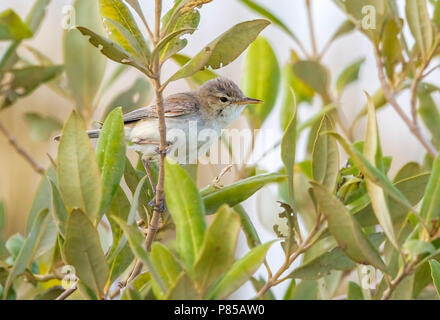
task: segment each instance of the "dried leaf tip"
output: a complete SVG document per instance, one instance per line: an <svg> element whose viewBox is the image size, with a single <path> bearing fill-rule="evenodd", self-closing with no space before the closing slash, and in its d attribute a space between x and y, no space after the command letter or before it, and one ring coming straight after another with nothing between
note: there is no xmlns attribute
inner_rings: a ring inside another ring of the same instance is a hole
<svg viewBox="0 0 440 320"><path fill-rule="evenodd" d="M183 6L180 11L182 15L183 14L184 14L191 11L197 7L201 6L210 2L212 2L212 0L195 0L193 1L192 1Z"/></svg>

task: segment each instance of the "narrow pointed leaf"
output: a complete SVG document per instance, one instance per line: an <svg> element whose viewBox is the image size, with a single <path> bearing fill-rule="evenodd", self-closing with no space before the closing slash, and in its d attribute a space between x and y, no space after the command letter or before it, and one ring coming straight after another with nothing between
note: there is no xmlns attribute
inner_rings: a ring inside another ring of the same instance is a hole
<svg viewBox="0 0 440 320"><path fill-rule="evenodd" d="M234 261L235 253L240 227L240 218L232 209L227 206L223 206L218 211L211 225L207 229L201 252L194 266L194 280L200 292L204 292L225 272L230 268Z"/></svg>
<svg viewBox="0 0 440 320"><path fill-rule="evenodd" d="M339 245L350 258L359 263L364 264L370 264L379 269L386 272L387 269L378 252L362 231L361 227L346 208L326 187L313 182L312 183L313 190L316 198L328 221L328 228L337 241Z"/></svg>
<svg viewBox="0 0 440 320"><path fill-rule="evenodd" d="M431 269L431 274L437 293L439 296L440 298L440 263L437 261L433 259L429 261L429 262Z"/></svg>
<svg viewBox="0 0 440 320"><path fill-rule="evenodd" d="M366 180L367 190L370 197L373 209L376 216L385 233L392 244L397 248L399 248L395 234L391 217L386 199L384 190L378 185L370 180L370 179L367 175ZM381 161L381 154L379 136L375 108L374 104L370 96L367 94L368 104L368 116L364 150L365 159L377 167L381 166L380 165L377 160Z"/></svg>
<svg viewBox="0 0 440 320"><path fill-rule="evenodd" d="M227 65L236 59L256 38L261 31L271 23L269 21L260 19L260 20L247 21L236 25L220 36L215 40L209 44L199 53L193 58L182 68L174 74L171 78L172 81L188 77L199 71L209 67L213 69L218 69Z"/></svg>
<svg viewBox="0 0 440 320"><path fill-rule="evenodd" d="M406 0L406 7L405 7L408 24L416 42L424 58L427 58L433 45L433 28L429 14L427 5L427 1L413 0Z"/></svg>
<svg viewBox="0 0 440 320"><path fill-rule="evenodd" d="M21 19L12 9L8 9L0 13L0 41L11 40L20 40L32 37L33 33L25 23Z"/></svg>
<svg viewBox="0 0 440 320"><path fill-rule="evenodd" d="M64 250L67 262L75 268L76 274L85 285L94 291L97 296L102 296L104 286L109 275L109 269L99 240L99 236L97 231L88 217L80 210L75 209L70 213L67 224L66 233L66 238L64 244Z"/></svg>
<svg viewBox="0 0 440 320"><path fill-rule="evenodd" d="M15 260L12 268L9 272L9 274L4 287L3 299L5 299L8 293L10 287L14 279L25 271L31 264L32 260L41 241L45 234L49 220L47 219L48 215L48 210L43 208L36 217L31 230L28 236L25 240Z"/></svg>
<svg viewBox="0 0 440 320"><path fill-rule="evenodd" d="M434 161L433 168L431 175L425 194L422 204L420 215L428 222L440 217L440 155L438 155Z"/></svg>
<svg viewBox="0 0 440 320"><path fill-rule="evenodd" d="M98 220L99 221L104 212L107 210L118 187L124 172L125 162L126 159L125 154L126 149L124 125L123 121L122 110L121 108L117 108L109 114L101 130L97 144L96 150L98 165L101 171L102 181L102 196L99 213Z"/></svg>
<svg viewBox="0 0 440 320"><path fill-rule="evenodd" d="M290 206L293 208L295 207L294 202L294 171L296 156L296 150L297 128L297 109L296 104L294 101L294 110L292 114L291 119L283 135L281 142L281 158L285 168L288 178L289 202ZM293 91L291 94L294 95Z"/></svg>
<svg viewBox="0 0 440 320"><path fill-rule="evenodd" d="M262 264L270 247L275 242L271 242L257 246L254 248L243 257L235 262L227 273L223 275L216 285L207 293L206 298L214 300L217 299L224 299L240 287L252 277L252 276Z"/></svg>
<svg viewBox="0 0 440 320"><path fill-rule="evenodd" d="M165 192L167 205L176 226L177 240L177 250L181 258L185 263L186 267L190 270L192 269L197 256L200 254L206 229L205 214L204 205L197 188L191 178L182 167L176 163L173 163L168 159L165 165Z"/></svg>
<svg viewBox="0 0 440 320"><path fill-rule="evenodd" d="M135 256L143 262L148 268L152 276L155 280L161 289L161 290L166 291L166 288L158 272L154 266L151 260L149 253L143 248L144 237L140 231L136 226L127 224L126 222L121 219L117 217L112 217L119 225L124 232L128 240L131 249Z"/></svg>
<svg viewBox="0 0 440 320"><path fill-rule="evenodd" d="M182 266L175 256L173 255L169 249L159 242L155 242L152 246L151 251L151 260L158 273L164 284L167 290L171 290L176 284L183 270ZM153 279L153 287L152 287L156 297L163 299L166 297L167 291L163 292L158 283Z"/></svg>
<svg viewBox="0 0 440 320"><path fill-rule="evenodd" d="M101 180L95 154L90 141L86 132L84 124L76 111L73 111L64 126L60 141L58 152L58 162L57 169L59 185L61 194L68 209L79 208L94 222L96 222L101 199Z"/></svg>
<svg viewBox="0 0 440 320"><path fill-rule="evenodd" d="M269 42L264 37L258 37L249 47L246 56L244 68L243 91L247 96L264 101L264 103L257 105L248 106L246 110L249 120L254 128L260 128L275 106L278 94L280 79L280 70L276 55Z"/></svg>
<svg viewBox="0 0 440 320"><path fill-rule="evenodd" d="M65 238L65 230L68 217L68 212L65 206L58 189L56 185L52 180L48 179L50 183L51 189L51 210L52 216L54 220L59 231L63 238Z"/></svg>
<svg viewBox="0 0 440 320"><path fill-rule="evenodd" d="M321 133L328 131L333 129L333 125L329 116L325 115L322 119L317 135L313 150L312 157L313 159L312 164L313 176L314 180L326 186L330 190L334 190L336 184L339 171L339 155L338 146L336 140L332 137Z"/></svg>
<svg viewBox="0 0 440 320"><path fill-rule="evenodd" d="M86 38L76 29L65 30L64 41L64 58L67 78L69 87L77 105L80 110L86 109L90 112L94 109L94 101L104 76L107 61L103 55L90 45ZM75 23L85 28L88 28L98 33L103 33L103 28L99 16L99 10L97 1L83 0L76 0L73 5L74 9Z"/></svg>
<svg viewBox="0 0 440 320"><path fill-rule="evenodd" d="M201 193L207 214L214 214L224 203L232 207L233 207L249 198L266 185L270 183L277 183L286 179L286 176L278 173L267 174L259 175L247 178L217 190L210 187L201 190L200 193Z"/></svg>
<svg viewBox="0 0 440 320"><path fill-rule="evenodd" d="M148 60L149 51L148 46L141 32L138 27L136 22L128 7L124 4L122 0L99 0L100 12L103 19L103 22L110 39L116 42L124 49L142 62L147 62ZM113 20L120 26L117 26L109 21Z"/></svg>

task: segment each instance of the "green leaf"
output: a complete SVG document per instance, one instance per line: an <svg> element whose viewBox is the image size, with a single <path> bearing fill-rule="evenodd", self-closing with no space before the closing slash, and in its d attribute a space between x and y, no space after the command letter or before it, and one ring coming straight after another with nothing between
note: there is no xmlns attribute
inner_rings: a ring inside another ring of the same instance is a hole
<svg viewBox="0 0 440 320"><path fill-rule="evenodd" d="M160 299L164 299L167 293L175 286L178 281L183 269L180 263L167 247L162 244L158 242L154 242L151 249L151 260L156 269L165 286L168 291L162 291L157 282L153 280L153 287L152 287L156 297Z"/></svg>
<svg viewBox="0 0 440 320"><path fill-rule="evenodd" d="M122 107L123 114L133 111L137 109L146 105L148 101L150 95L151 87L150 82L142 78L138 78L128 89L124 91L119 94L110 102L105 111L103 115L103 119L105 119L111 111L118 107Z"/></svg>
<svg viewBox="0 0 440 320"><path fill-rule="evenodd" d="M282 108L280 119L282 132L284 132L287 127L292 116L294 109L302 103L311 103L313 97L315 93L312 89L303 82L294 74L293 69L293 65L298 59L297 53L291 50L291 61L284 66L282 80L283 80L284 90ZM293 90L295 97L292 94L291 90Z"/></svg>
<svg viewBox="0 0 440 320"><path fill-rule="evenodd" d="M165 292L166 288L158 272L152 262L150 256L143 246L144 241L145 237L143 235L136 226L127 224L126 222L117 217L112 217L118 224L124 232L124 233L128 240L128 242L132 251L138 259L140 259L148 268L153 278L156 282L161 290Z"/></svg>
<svg viewBox="0 0 440 320"><path fill-rule="evenodd" d="M419 255L426 253L433 253L437 250L436 249L431 243L427 242L417 239L412 239L408 240L404 243L403 248L411 257L415 258Z"/></svg>
<svg viewBox="0 0 440 320"><path fill-rule="evenodd" d="M346 68L340 75L337 80L337 85L336 83L337 90L339 94L350 84L358 80L359 76L360 69L364 62L365 62L365 58L361 58L356 61Z"/></svg>
<svg viewBox="0 0 440 320"><path fill-rule="evenodd" d="M117 108L112 111L106 119L100 133L96 148L97 159L98 165L101 171L102 179L102 196L100 206L99 215L97 221L99 221L103 214L108 208L119 185L124 172L126 158L125 155L126 149L124 125L123 119L122 108Z"/></svg>
<svg viewBox="0 0 440 320"><path fill-rule="evenodd" d="M100 11L106 31L110 39L114 41L125 50L132 55L142 63L148 63L149 59L149 51L148 46L131 13L127 6L120 0L99 0Z"/></svg>
<svg viewBox="0 0 440 320"><path fill-rule="evenodd" d="M385 1L381 0L347 0L342 3L342 6L345 10L349 16L350 20L356 25L358 29L369 37L372 41L377 42L382 31L383 23L386 17L388 7Z"/></svg>
<svg viewBox="0 0 440 320"><path fill-rule="evenodd" d="M423 122L430 132L432 136L432 141L434 146L438 149L440 149L440 128L438 124L440 123L440 113L434 100L429 92L419 90L418 96L419 98L419 106L418 111L421 118Z"/></svg>
<svg viewBox="0 0 440 320"><path fill-rule="evenodd" d="M346 256L341 248L337 247L328 252L327 252L308 262L295 269L292 273L289 274L289 277L300 279L312 280L319 279L326 275L330 274L331 270L342 270L344 271L353 269L356 265L352 260Z"/></svg>
<svg viewBox="0 0 440 320"><path fill-rule="evenodd" d="M394 79L395 72L396 66L400 63L404 63L404 58L402 53L403 49L402 43L400 39L401 30L403 26L403 23L399 23L394 19L389 19L385 26L383 35L382 36L382 40L383 46L382 53L384 57L384 63L387 74L390 79Z"/></svg>
<svg viewBox="0 0 440 320"><path fill-rule="evenodd" d="M188 270L192 270L197 257L200 253L202 248L206 225L204 213L205 212L204 205L196 186L185 170L176 163L171 162L168 158L165 164L165 192L167 205L176 226L177 240L177 250L180 256ZM184 194L181 190L185 190Z"/></svg>
<svg viewBox="0 0 440 320"><path fill-rule="evenodd" d="M133 263L135 257L128 243L126 243L116 256L115 258L109 261L110 269L110 273L108 283L107 281L107 286L111 284L120 277L123 272Z"/></svg>
<svg viewBox="0 0 440 320"><path fill-rule="evenodd" d="M425 221L429 223L436 218L440 217L440 155L438 155L434 161L431 177L428 184L422 204L420 212L420 216L425 219Z"/></svg>
<svg viewBox="0 0 440 320"><path fill-rule="evenodd" d="M324 185L330 190L334 190L335 188L339 171L339 153L337 143L333 137L321 133L328 131L333 130L334 126L330 117L326 115L324 115L317 133L312 155L312 170L314 180Z"/></svg>
<svg viewBox="0 0 440 320"><path fill-rule="evenodd" d="M429 261L429 262L431 269L431 274L436 290L438 295L440 296L440 263L437 261L433 259Z"/></svg>
<svg viewBox="0 0 440 320"><path fill-rule="evenodd" d="M199 294L196 289L193 281L186 272L182 272L174 287L170 289L170 291L166 297L166 300L201 300L202 297Z"/></svg>
<svg viewBox="0 0 440 320"><path fill-rule="evenodd" d="M361 287L356 283L351 281L349 281L348 286L348 292L347 296L348 300L364 300L363 292Z"/></svg>
<svg viewBox="0 0 440 320"><path fill-rule="evenodd" d="M252 276L258 269L264 261L268 250L273 243L273 241L258 246L249 251L246 255L234 263L226 274L224 274L211 290L207 293L206 298L212 300L224 299L240 287L252 277Z"/></svg>
<svg viewBox="0 0 440 320"><path fill-rule="evenodd" d="M90 113L95 107L95 98L102 82L106 67L106 59L90 45L86 39L75 29L65 30L64 41L64 59L68 84L72 95L75 100L79 110L89 110ZM81 0L76 0L74 4L76 24L94 30L99 33L103 32L102 25L99 16L99 10L97 1Z"/></svg>
<svg viewBox="0 0 440 320"><path fill-rule="evenodd" d="M234 211L240 216L242 229L246 237L247 243L249 248L251 249L257 246L257 245L261 244L261 241L255 228L249 216L245 210L241 205L237 205L235 206L234 207Z"/></svg>
<svg viewBox="0 0 440 320"><path fill-rule="evenodd" d="M296 103L294 103L294 110L289 123L283 135L281 142L281 158L285 168L288 178L289 202L290 206L294 209L294 171L296 156L296 150L297 128L297 110Z"/></svg>
<svg viewBox="0 0 440 320"><path fill-rule="evenodd" d="M30 232L36 217L39 212L43 209L49 209L51 206L51 189L50 184L48 178L54 181L58 180L57 179L56 172L53 167L49 167L45 175L41 179L38 186L33 199L31 207L27 216L25 232L27 236Z"/></svg>
<svg viewBox="0 0 440 320"><path fill-rule="evenodd" d="M413 206L419 203L423 196L431 174L425 173L399 181L400 182L395 183L395 187L404 195ZM399 228L404 221L409 211L408 207L389 197L388 202L389 211L396 230ZM378 222L371 206L372 205L368 205L359 211L354 211L356 220L364 227L376 225Z"/></svg>
<svg viewBox="0 0 440 320"><path fill-rule="evenodd" d="M58 189L55 183L49 178L48 178L51 188L51 213L56 225L58 230L64 239L65 237L65 229L68 217L68 213L60 194Z"/></svg>
<svg viewBox="0 0 440 320"><path fill-rule="evenodd" d="M355 24L351 21L349 20L345 20L338 28L333 35L331 39L332 42L350 33L356 28Z"/></svg>
<svg viewBox="0 0 440 320"><path fill-rule="evenodd" d="M367 190L372 204L373 210L380 224L391 243L397 248L399 247L393 226L393 224L386 199L384 190L367 176L366 181ZM368 105L368 116L366 134L364 148L364 154L366 159L373 165L380 169L382 165L382 158L380 142L374 103L371 98L367 93Z"/></svg>
<svg viewBox="0 0 440 320"><path fill-rule="evenodd" d="M8 9L0 13L0 41L11 40L20 40L32 37L33 33L25 23L21 19L12 9Z"/></svg>
<svg viewBox="0 0 440 320"><path fill-rule="evenodd" d="M337 247L324 252L311 260L304 263L289 274L289 277L301 279L312 280L318 279L330 274L331 270L338 270L345 271L352 270L357 265L349 258L344 253L340 247ZM370 241L377 249L385 239L385 236L381 233L374 233L369 236Z"/></svg>
<svg viewBox="0 0 440 320"><path fill-rule="evenodd" d="M9 272L9 274L4 287L3 299L5 299L8 293L10 287L12 283L15 278L23 273L31 264L32 260L41 241L45 234L49 220L50 219L46 219L48 215L48 210L43 208L36 217L33 224L32 228L28 236L24 242L15 260L12 268Z"/></svg>
<svg viewBox="0 0 440 320"><path fill-rule="evenodd" d="M394 178L393 182L395 183L421 174L423 171L419 163L415 162L409 162L406 164L399 170Z"/></svg>
<svg viewBox="0 0 440 320"><path fill-rule="evenodd" d="M107 281L109 274L109 269L103 252L101 246L98 233L91 221L80 209L74 209L70 214L67 222L66 233L66 238L64 244L64 253L68 264L72 265L75 269L76 274L82 282L96 294L101 299L104 287Z"/></svg>
<svg viewBox="0 0 440 320"><path fill-rule="evenodd" d="M52 80L58 76L63 72L63 66L28 66L18 69L8 70L6 74L10 77L11 80L2 94L3 99L0 99L0 110L8 107L15 103L20 98L27 96L37 89L41 85L46 83Z"/></svg>
<svg viewBox="0 0 440 320"><path fill-rule="evenodd" d="M370 264L379 269L386 272L387 271L386 267L377 251L365 235L357 222L346 208L326 187L313 182L311 182L314 191L314 195L327 219L328 223L328 228L337 241L339 245L350 258L359 263L364 264Z"/></svg>
<svg viewBox="0 0 440 320"><path fill-rule="evenodd" d="M91 44L97 48L104 55L108 58L118 63L132 66L136 68L145 74L149 74L148 69L143 65L136 61L137 60L121 47L117 44L109 40L85 27L77 27L76 29L80 31L82 35L88 37Z"/></svg>
<svg viewBox="0 0 440 320"><path fill-rule="evenodd" d="M64 126L60 140L58 151L57 171L60 191L66 205L69 209L78 208L88 215L88 218L96 224L102 195L101 186L101 180L98 166L93 148L86 132L84 124L76 111L72 112Z"/></svg>
<svg viewBox="0 0 440 320"><path fill-rule="evenodd" d="M244 201L253 195L264 186L270 183L275 183L280 182L286 179L287 176L276 173L267 174L259 175L247 178L217 190L210 186L200 191L204 202L205 208L207 214L214 214L224 203L232 207Z"/></svg>
<svg viewBox="0 0 440 320"><path fill-rule="evenodd" d="M262 37L258 37L249 47L247 53L244 67L243 92L249 97L255 98L264 101L264 104L249 106L246 108L249 120L253 128L260 128L275 106L278 94L280 79L280 70L276 55L268 41Z"/></svg>
<svg viewBox="0 0 440 320"><path fill-rule="evenodd" d="M209 44L199 53L194 57L183 67L172 76L169 80L173 81L191 76L197 72L209 67L213 69L218 69L227 65L236 59L256 38L261 31L271 23L266 20L259 19L259 20L248 21L236 25Z"/></svg>
<svg viewBox="0 0 440 320"><path fill-rule="evenodd" d="M32 8L27 16L25 21L30 30L35 34L45 16L46 12L46 8L49 4L51 0L36 0ZM19 58L16 52L17 49L21 43L22 40L15 40L7 47L5 51L0 60L0 71L4 71L10 69L18 62Z"/></svg>
<svg viewBox="0 0 440 320"><path fill-rule="evenodd" d="M220 276L230 268L234 261L235 253L238 237L240 230L240 218L232 209L227 206L222 206L218 211L212 223L207 229L201 252L196 261L194 268L193 278L199 291L203 294Z"/></svg>
<svg viewBox="0 0 440 320"><path fill-rule="evenodd" d="M117 217L123 220L123 221L127 221L129 214L131 205L122 187L118 187L116 192L113 198L109 208L106 213L109 220L112 232L112 236L113 240L112 243L112 247L107 254L108 260L113 260L115 251L120 248L119 244L123 236L123 232L117 223L115 223L112 217Z"/></svg>
<svg viewBox="0 0 440 320"><path fill-rule="evenodd" d="M214 72L210 70L206 69L201 71L197 72L190 77L185 79L189 84L191 88L195 89L199 86L210 80L217 78L219 76ZM172 58L178 65L182 67L183 66L191 60L189 57L182 54L176 54L172 56Z"/></svg>
<svg viewBox="0 0 440 320"><path fill-rule="evenodd" d="M433 29L430 18L426 1L414 0L406 0L406 5L405 7L407 20L412 34L415 40L417 45L421 52L423 58L426 59L430 53L433 45Z"/></svg>
<svg viewBox="0 0 440 320"><path fill-rule="evenodd" d="M329 132L329 134L335 137L353 161L358 169L373 182L381 186L385 192L395 200L404 205L411 210L413 209L411 205L404 195L393 185L382 171L376 168L357 150L352 146L347 143L344 138L338 134L334 132Z"/></svg>
<svg viewBox="0 0 440 320"><path fill-rule="evenodd" d="M30 129L30 135L31 139L38 142L45 141L50 138L53 133L61 129L62 125L59 120L51 116L44 117L37 113L33 112L29 112L25 114L25 119Z"/></svg>
<svg viewBox="0 0 440 320"><path fill-rule="evenodd" d="M167 33L167 37L180 30L186 30L176 38L171 39L166 43L164 47L160 48L160 61L165 61L187 46L188 40L179 38L184 34L193 34L200 22L200 14L198 10L191 10L187 12L182 14L177 18L175 23L168 27Z"/></svg>
<svg viewBox="0 0 440 320"><path fill-rule="evenodd" d="M327 97L329 89L330 83L330 74L328 70L322 65L317 62L313 61L297 61L293 66L293 70L296 76L307 85L323 97Z"/></svg>
<svg viewBox="0 0 440 320"><path fill-rule="evenodd" d="M269 20L275 25L279 27L289 35L297 44L301 45L301 43L297 36L289 29L285 23L284 23L277 17L268 10L251 0L239 0L245 5L252 10L258 13Z"/></svg>

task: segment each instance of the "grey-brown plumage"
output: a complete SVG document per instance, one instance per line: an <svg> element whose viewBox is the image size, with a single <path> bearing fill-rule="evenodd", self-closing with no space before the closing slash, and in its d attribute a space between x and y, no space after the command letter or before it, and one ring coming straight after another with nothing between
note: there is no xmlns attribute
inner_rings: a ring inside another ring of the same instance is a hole
<svg viewBox="0 0 440 320"><path fill-rule="evenodd" d="M223 78L217 78L207 82L197 90L188 92L175 94L164 99L164 112L167 130L167 140L168 138L168 132L177 129L188 134L189 126L195 123L197 132L206 129L211 129L220 134L221 129L225 128L238 118L245 105L262 103L262 101L246 97L240 89L233 81ZM145 158L149 158L154 157L160 141L156 105L150 105L125 114L123 119L125 126L126 139L130 143L131 147L143 154ZM98 138L100 130L87 131L90 138ZM187 152L197 152L198 145L192 148Z"/></svg>

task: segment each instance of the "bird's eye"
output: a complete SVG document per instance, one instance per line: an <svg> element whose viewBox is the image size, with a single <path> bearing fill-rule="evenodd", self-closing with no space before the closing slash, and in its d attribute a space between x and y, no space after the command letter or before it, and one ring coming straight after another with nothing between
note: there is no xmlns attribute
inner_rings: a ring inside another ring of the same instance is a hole
<svg viewBox="0 0 440 320"><path fill-rule="evenodd" d="M221 102L225 103L229 100L225 97L221 97L220 100Z"/></svg>

